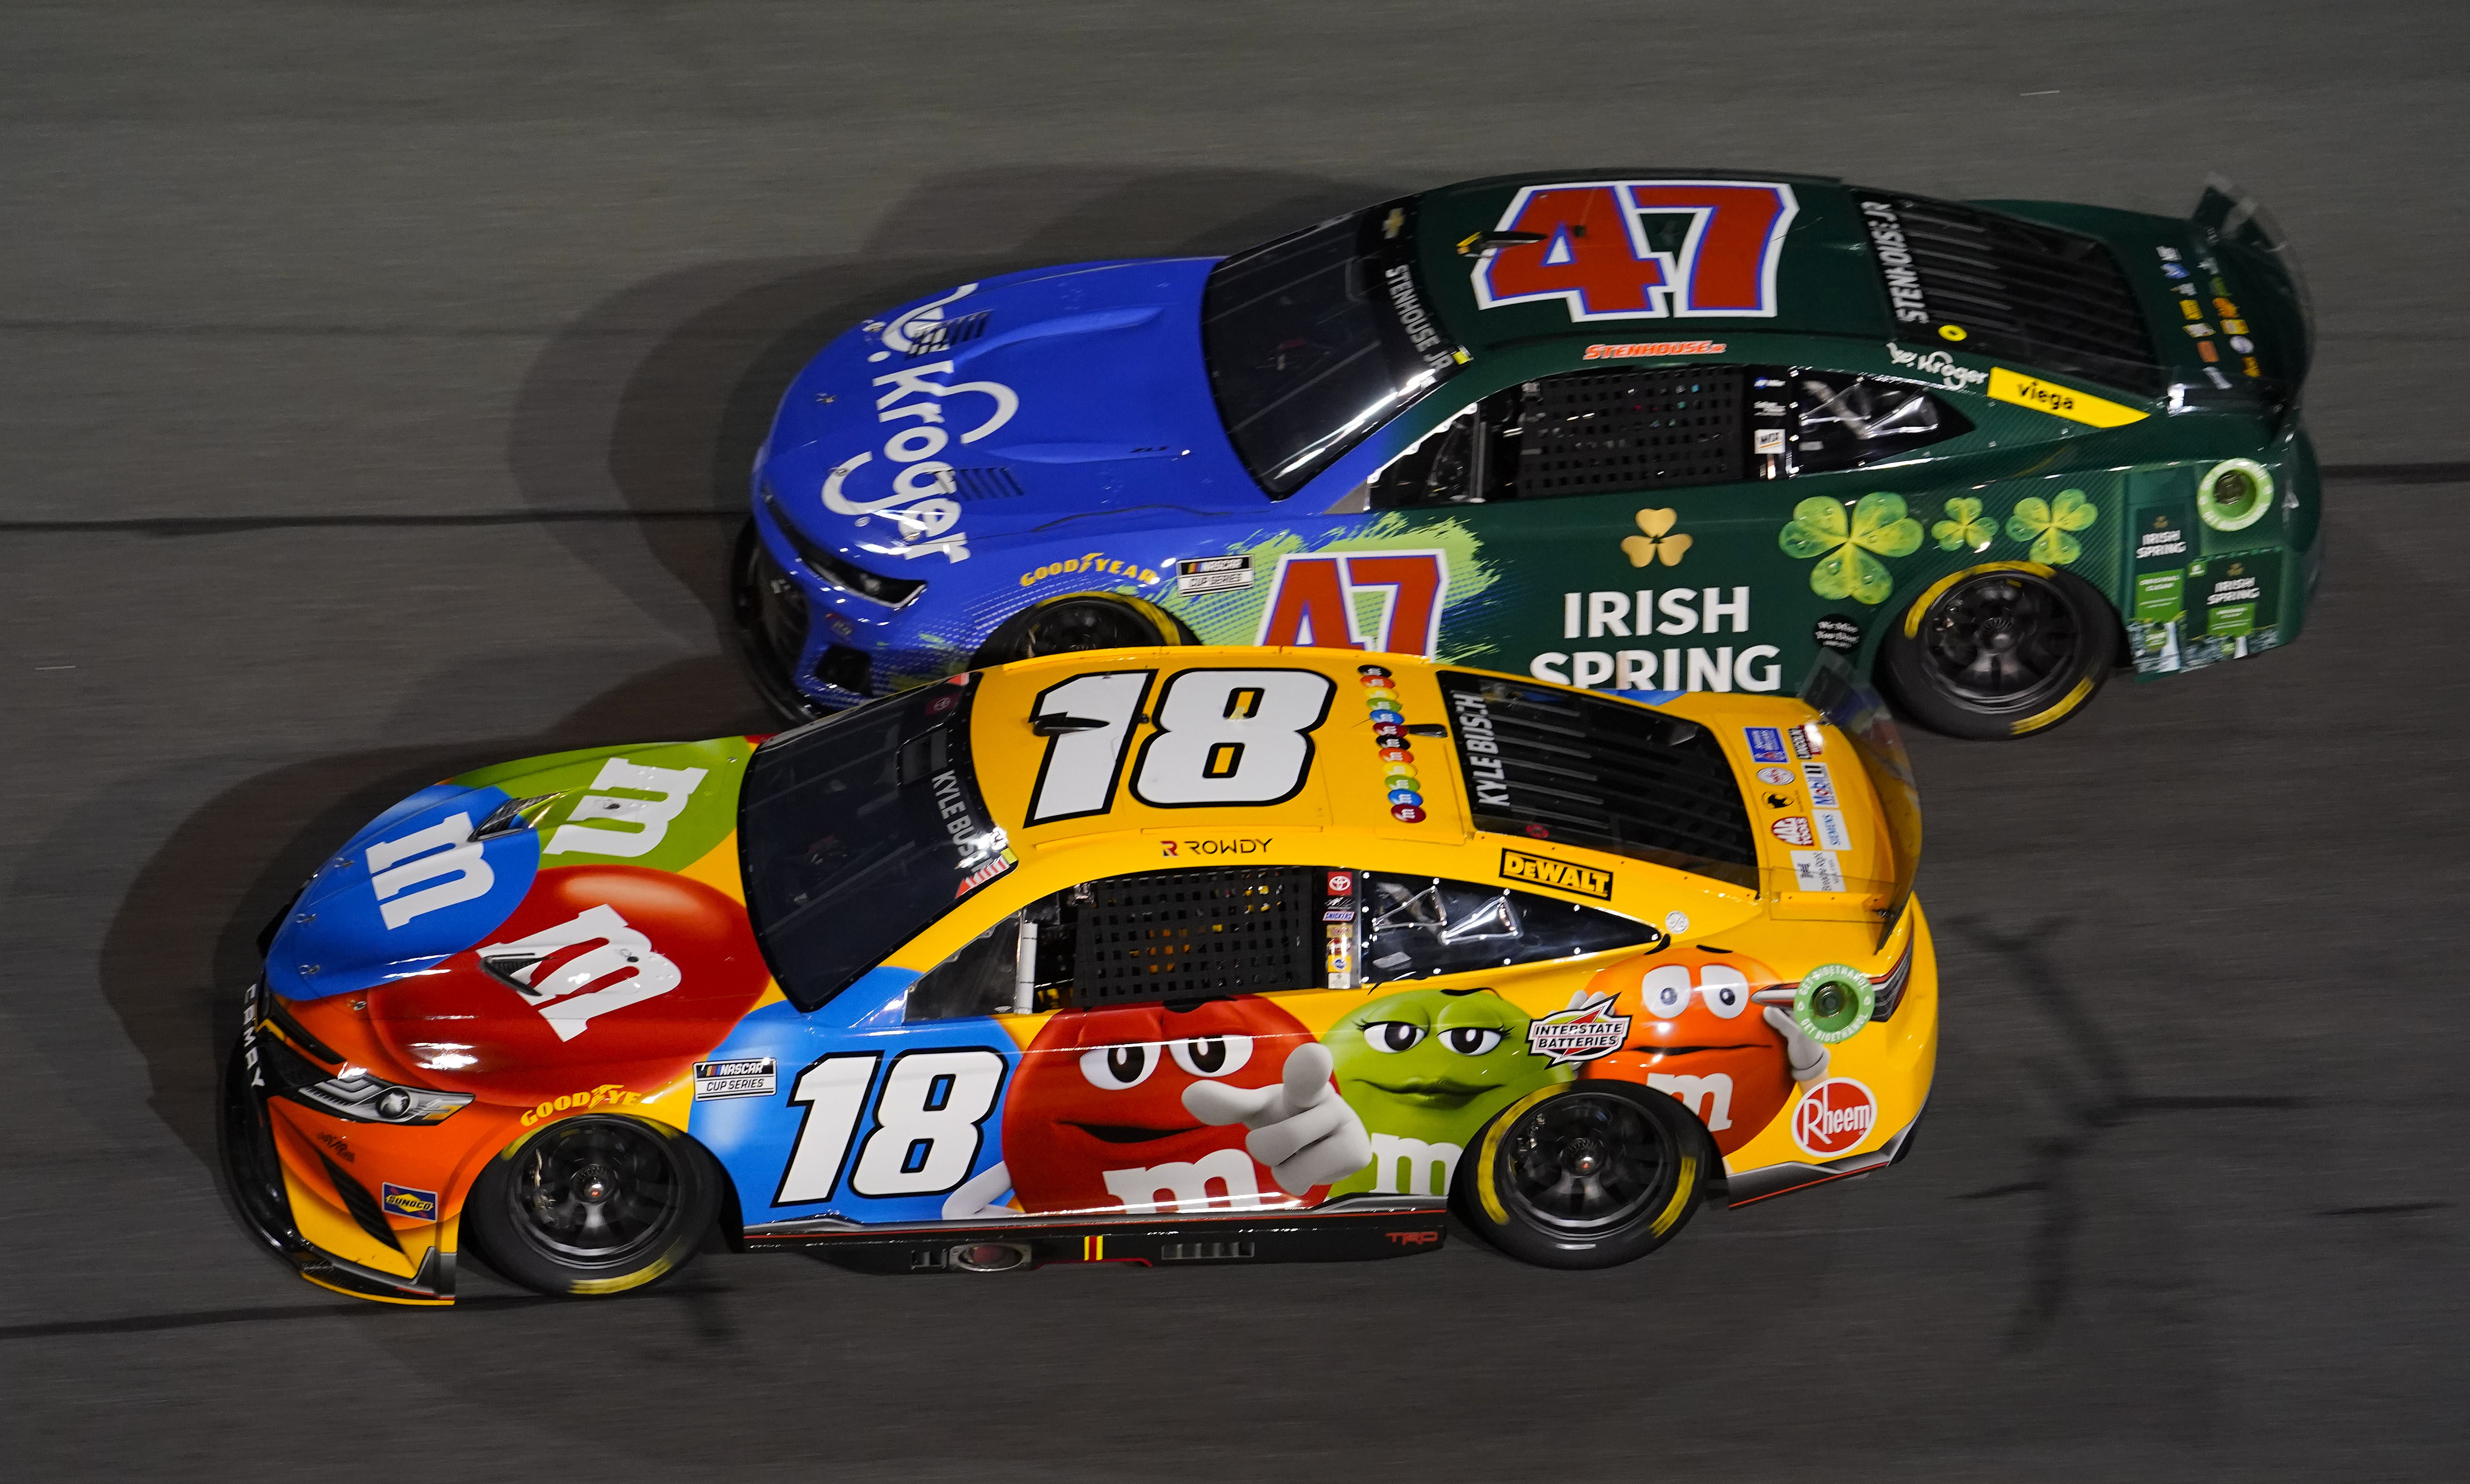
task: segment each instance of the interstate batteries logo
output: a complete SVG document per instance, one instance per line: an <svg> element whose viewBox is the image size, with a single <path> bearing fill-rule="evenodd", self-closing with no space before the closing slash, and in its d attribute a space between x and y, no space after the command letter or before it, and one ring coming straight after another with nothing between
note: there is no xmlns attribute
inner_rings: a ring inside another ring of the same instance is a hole
<svg viewBox="0 0 2470 1484"><path fill-rule="evenodd" d="M1617 1051L1625 1043L1631 1018L1613 1013L1614 996L1606 995L1584 1000L1569 1009L1534 1019L1528 1027L1529 1052L1549 1057L1551 1065L1594 1060Z"/></svg>
<svg viewBox="0 0 2470 1484"><path fill-rule="evenodd" d="M1500 870L1503 878L1538 884L1601 900L1610 900L1615 877L1610 871L1572 864L1510 849L1503 849Z"/></svg>

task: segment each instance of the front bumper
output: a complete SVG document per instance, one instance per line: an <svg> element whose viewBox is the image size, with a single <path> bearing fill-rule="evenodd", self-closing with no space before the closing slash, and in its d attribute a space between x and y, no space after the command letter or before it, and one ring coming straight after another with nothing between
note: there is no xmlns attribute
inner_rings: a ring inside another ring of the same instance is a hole
<svg viewBox="0 0 2470 1484"><path fill-rule="evenodd" d="M302 1236L292 1215L281 1160L274 1144L266 1089L256 1084L246 1055L246 1034L226 1058L221 1080L219 1136L222 1163L243 1219L262 1242L310 1283L346 1294L384 1302L425 1305L452 1304L454 1296L456 1263L455 1254L430 1247L412 1277L405 1278L356 1264L316 1248Z"/></svg>

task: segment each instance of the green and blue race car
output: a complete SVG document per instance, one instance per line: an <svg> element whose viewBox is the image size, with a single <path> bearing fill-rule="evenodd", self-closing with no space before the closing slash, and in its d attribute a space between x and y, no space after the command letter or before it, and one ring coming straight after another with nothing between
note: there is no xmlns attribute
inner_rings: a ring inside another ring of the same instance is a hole
<svg viewBox="0 0 2470 1484"><path fill-rule="evenodd" d="M1827 650L1875 677L1913 721L1961 737L2022 736L2073 715L2116 669L2152 679L2279 646L2298 635L2320 560L2319 472L2296 408L2312 343L2302 283L2279 234L2251 202L2216 186L2186 219L2038 200L1946 202L1813 177L1607 171L1489 178L1382 203L1228 258L1087 263L966 284L850 330L795 379L758 459L735 589L745 644L766 694L786 715L811 715L975 666L1068 650L1152 643L1306 644L1421 655L1656 700L1693 690L1785 690Z"/></svg>

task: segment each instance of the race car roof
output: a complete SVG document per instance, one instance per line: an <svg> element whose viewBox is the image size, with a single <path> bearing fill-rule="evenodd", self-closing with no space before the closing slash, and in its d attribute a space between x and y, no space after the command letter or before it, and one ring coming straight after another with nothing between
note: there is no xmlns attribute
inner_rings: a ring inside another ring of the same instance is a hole
<svg viewBox="0 0 2470 1484"><path fill-rule="evenodd" d="M1808 175L1609 169L1492 177L1445 187L1416 197L1418 259L1428 290L1458 341L1477 353L1534 339L1590 334L1605 338L1688 340L1720 330L1881 336L1891 334L1892 316L1856 201L1838 179Z"/></svg>

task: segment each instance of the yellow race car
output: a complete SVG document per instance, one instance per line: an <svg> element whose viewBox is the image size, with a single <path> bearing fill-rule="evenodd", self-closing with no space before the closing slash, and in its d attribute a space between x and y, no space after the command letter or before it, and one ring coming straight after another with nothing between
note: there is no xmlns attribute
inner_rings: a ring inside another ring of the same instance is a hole
<svg viewBox="0 0 2470 1484"><path fill-rule="evenodd" d="M1905 1150L1931 1086L1937 1018L1934 950L1911 888L1920 826L1902 750L1874 699L1830 669L1797 700L1706 691L1654 706L1403 656L1331 650L1177 648L1073 653L951 678L777 735L557 754L464 775L407 799L338 850L279 920L225 1080L226 1159L251 1223L311 1281L377 1299L448 1302L465 1239L496 1270L545 1292L617 1293L675 1272L716 1226L734 1246L796 1248L874 1271L991 1270L1060 1261L1220 1262L1382 1257L1433 1249L1450 1213L1507 1253L1564 1268L1618 1264L1666 1241L1705 1198L1739 1203L1885 1167Z"/></svg>

